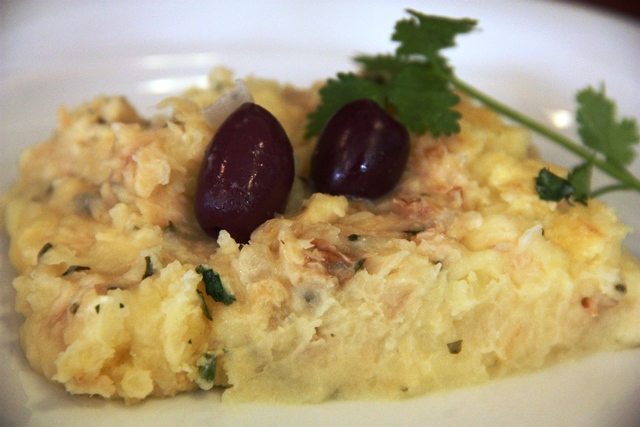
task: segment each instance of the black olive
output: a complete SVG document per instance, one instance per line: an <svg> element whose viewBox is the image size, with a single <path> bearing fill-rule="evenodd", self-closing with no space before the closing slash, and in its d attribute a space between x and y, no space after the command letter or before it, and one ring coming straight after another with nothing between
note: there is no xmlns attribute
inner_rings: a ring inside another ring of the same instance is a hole
<svg viewBox="0 0 640 427"><path fill-rule="evenodd" d="M196 218L204 231L212 237L217 237L220 230L226 230L238 243L247 243L253 230L276 214L284 211L294 178L294 161L292 147L284 129L275 117L264 108L252 103L245 103L236 109L219 127L205 153L198 181L194 205Z"/></svg>
<svg viewBox="0 0 640 427"><path fill-rule="evenodd" d="M376 198L392 190L400 179L408 159L410 146L408 130L371 100L361 99L345 105L332 116L320 136L311 161L311 176L314 182L316 191L337 195L347 195L368 198Z"/></svg>

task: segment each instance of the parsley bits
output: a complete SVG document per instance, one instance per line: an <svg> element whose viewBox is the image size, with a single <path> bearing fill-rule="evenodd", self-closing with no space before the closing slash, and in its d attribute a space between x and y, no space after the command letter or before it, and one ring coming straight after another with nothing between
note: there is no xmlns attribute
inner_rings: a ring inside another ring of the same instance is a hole
<svg viewBox="0 0 640 427"><path fill-rule="evenodd" d="M451 342L447 344L448 349L451 354L458 354L461 352L462 348L462 340L456 340L458 341Z"/></svg>
<svg viewBox="0 0 640 427"><path fill-rule="evenodd" d="M43 246L38 253L37 258L38 262L39 261L41 257L53 247L52 243L48 242L47 243L43 245Z"/></svg>
<svg viewBox="0 0 640 427"><path fill-rule="evenodd" d="M236 297L226 291L219 276L213 269L205 267L203 264L195 268L197 273L202 275L205 288L206 294L210 296L217 302L221 302L226 305L229 305L236 301Z"/></svg>
<svg viewBox="0 0 640 427"><path fill-rule="evenodd" d="M143 274L142 280L146 279L146 278L151 276L155 273L155 269L152 260L150 256L145 256L145 270Z"/></svg>
<svg viewBox="0 0 640 427"><path fill-rule="evenodd" d="M71 274L75 272L85 271L90 270L90 267L86 266L74 265L70 265L67 269L62 275L62 276L66 276Z"/></svg>
<svg viewBox="0 0 640 427"><path fill-rule="evenodd" d="M195 380L196 384L203 390L207 390L211 389L214 385L216 366L217 358L215 354L211 352L206 352L197 360L196 364L198 367L198 375Z"/></svg>

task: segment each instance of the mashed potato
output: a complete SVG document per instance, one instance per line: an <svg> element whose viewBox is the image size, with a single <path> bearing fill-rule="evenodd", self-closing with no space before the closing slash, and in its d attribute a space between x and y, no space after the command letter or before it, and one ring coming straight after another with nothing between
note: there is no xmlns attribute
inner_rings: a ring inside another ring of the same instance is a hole
<svg viewBox="0 0 640 427"><path fill-rule="evenodd" d="M316 89L302 90L255 78L246 81L257 103L271 111L283 124L295 148L297 176L286 214L265 223L253 233L249 245L239 245L224 231L215 242L199 230L191 206L204 150L216 131L206 124L201 110L233 86L229 71L216 69L208 89L195 89L160 104L168 113L144 120L123 97L99 97L73 110L60 109L58 128L50 140L26 151L20 161L20 179L3 199L3 223L11 239L10 258L20 275L14 280L17 310L26 317L20 335L29 363L46 377L64 385L67 391L135 401L151 396L167 396L193 389L224 385L223 400L244 401L318 402L328 399L400 398L438 389L462 386L535 369L597 350L618 349L640 345L640 267L620 245L627 231L609 207L594 199L586 206L540 201L532 183L542 166L564 173L534 157L527 132L504 124L492 112L462 101L462 133L446 138L414 137L408 167L394 193L374 202L310 193L306 181L313 142L302 139L306 114L318 103ZM201 271L217 272L225 292L236 298L229 306L213 300L207 292Z"/></svg>

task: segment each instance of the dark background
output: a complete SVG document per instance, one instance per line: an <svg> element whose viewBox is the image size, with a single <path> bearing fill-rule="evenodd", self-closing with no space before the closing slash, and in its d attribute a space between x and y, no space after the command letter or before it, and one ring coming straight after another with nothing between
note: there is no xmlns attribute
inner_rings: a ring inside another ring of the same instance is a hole
<svg viewBox="0 0 640 427"><path fill-rule="evenodd" d="M602 10L616 13L620 15L624 15L637 21L640 21L640 0L550 0L558 2L562 1L570 3L589 5Z"/></svg>

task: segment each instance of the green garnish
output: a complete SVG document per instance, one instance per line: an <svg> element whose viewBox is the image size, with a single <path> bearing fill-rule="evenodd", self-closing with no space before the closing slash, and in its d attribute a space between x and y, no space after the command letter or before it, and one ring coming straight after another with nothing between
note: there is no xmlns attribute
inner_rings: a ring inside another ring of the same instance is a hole
<svg viewBox="0 0 640 427"><path fill-rule="evenodd" d="M402 233L412 236L415 236L420 233L426 230L424 229L420 228L422 229L414 229L416 230L411 229L403 230Z"/></svg>
<svg viewBox="0 0 640 427"><path fill-rule="evenodd" d="M363 268L366 261L366 258L360 258L354 265L354 271L356 272L362 269Z"/></svg>
<svg viewBox="0 0 640 427"><path fill-rule="evenodd" d="M448 349L451 354L458 354L461 352L462 348L462 340L456 340L458 341L451 342L447 344Z"/></svg>
<svg viewBox="0 0 640 427"><path fill-rule="evenodd" d="M75 302L69 307L69 311L70 313L75 315L77 312L79 308L79 303Z"/></svg>
<svg viewBox="0 0 640 427"><path fill-rule="evenodd" d="M607 98L603 86L598 90L588 87L579 91L576 97L577 107L576 118L581 144L570 139L493 98L458 78L440 51L455 46L455 36L473 31L478 21L470 19L456 19L426 15L413 10L406 10L411 17L397 22L392 40L400 43L393 54L363 55L354 58L361 68L359 73L339 73L336 79L329 79L320 92L322 100L318 108L308 116L307 138L318 135L332 115L345 104L363 98L372 99L389 112L394 114L411 131L417 133L428 132L434 136L449 135L461 131L458 122L460 114L453 109L459 102L457 91L477 100L502 115L562 146L582 158L584 162L573 168L566 178L560 177L543 168L535 181L539 197L544 200L572 200L586 204L587 199L618 190L640 190L640 180L626 169L635 156L634 146L640 139L637 120L632 118L617 119L615 102ZM593 166L615 179L615 183L593 191L590 187Z"/></svg>
<svg viewBox="0 0 640 427"><path fill-rule="evenodd" d="M578 132L585 145L604 155L604 159L607 163L621 167L630 164L636 156L633 145L639 142L638 125L636 121L629 118L617 119L617 115L615 102L606 97L604 85L599 90L589 87L579 91L576 97L579 107L576 114L578 125Z"/></svg>
<svg viewBox="0 0 640 427"><path fill-rule="evenodd" d="M200 290L196 290L201 300L201 306L203 313L207 319L212 321L213 319L211 312L205 300L204 295Z"/></svg>
<svg viewBox="0 0 640 427"><path fill-rule="evenodd" d="M224 287L219 275L212 269L207 268L203 265L196 266L196 272L202 275L206 293L210 296L217 302L221 302L226 305L230 305L237 300L234 295L228 293Z"/></svg>
<svg viewBox="0 0 640 427"><path fill-rule="evenodd" d="M335 111L342 106L355 100L365 98L373 100L386 110L395 111L403 124L411 131L421 133L427 130L435 136L442 134L449 135L460 131L458 123L461 114L451 108L460 102L449 81L453 74L445 58L438 53L440 49L455 46L454 39L457 34L470 32L477 22L468 18L459 20L441 17L427 16L408 9L413 18L399 21L396 25L392 40L401 42L394 55L359 56L354 59L363 66L363 73L339 73L336 80L330 79L320 91L322 102L316 111L310 113L306 136L310 137L319 134Z"/></svg>
<svg viewBox="0 0 640 427"><path fill-rule="evenodd" d="M214 353L210 352L206 352L197 360L196 364L198 367L198 376L195 380L196 384L203 390L208 390L212 388L214 384L216 368L217 357Z"/></svg>
<svg viewBox="0 0 640 427"><path fill-rule="evenodd" d="M631 174L626 168L633 160L636 154L633 145L640 141L637 120L629 118L617 119L615 102L607 97L603 85L598 91L590 86L577 92L576 100L579 108L576 113L576 120L578 124L578 130L582 143L593 151L577 146L585 152L572 151L585 159L585 162L571 169L566 180L552 174L557 179L564 180L567 185L564 190L569 193L565 195L554 193L552 188L539 188L540 174L536 182L536 187L541 199L559 201L570 196L576 201L585 204L589 197L595 197L611 191L633 189L640 191L638 179ZM592 170L594 165L616 179L619 183L603 187L594 191L590 190Z"/></svg>
<svg viewBox="0 0 640 427"><path fill-rule="evenodd" d="M568 200L571 195L575 193L575 188L570 181L552 173L548 168L543 168L539 173L535 181L536 189L539 195L542 200L558 201L564 199Z"/></svg>
<svg viewBox="0 0 640 427"><path fill-rule="evenodd" d="M62 276L66 276L74 272L91 270L90 269L90 267L86 266L76 265L72 265L67 268L67 269L62 275Z"/></svg>
<svg viewBox="0 0 640 427"><path fill-rule="evenodd" d="M309 120L306 131L305 137L308 138L320 134L329 119L339 108L348 103L359 99L366 98L376 101L379 105L383 105L384 95L384 86L378 83L352 73L338 73L336 80L330 78L326 84L320 91L322 98L322 103L318 106L317 110L309 114Z"/></svg>
<svg viewBox="0 0 640 427"><path fill-rule="evenodd" d="M627 290L627 288L625 284L621 283L615 285L615 290L623 294L626 294Z"/></svg>
<svg viewBox="0 0 640 427"><path fill-rule="evenodd" d="M151 257L149 256L145 256L145 262L146 264L144 273L142 279L143 280L153 275L155 271L152 261Z"/></svg>
<svg viewBox="0 0 640 427"><path fill-rule="evenodd" d="M53 247L52 243L48 242L43 245L43 246L40 250L37 255L37 260L39 261L41 257Z"/></svg>

